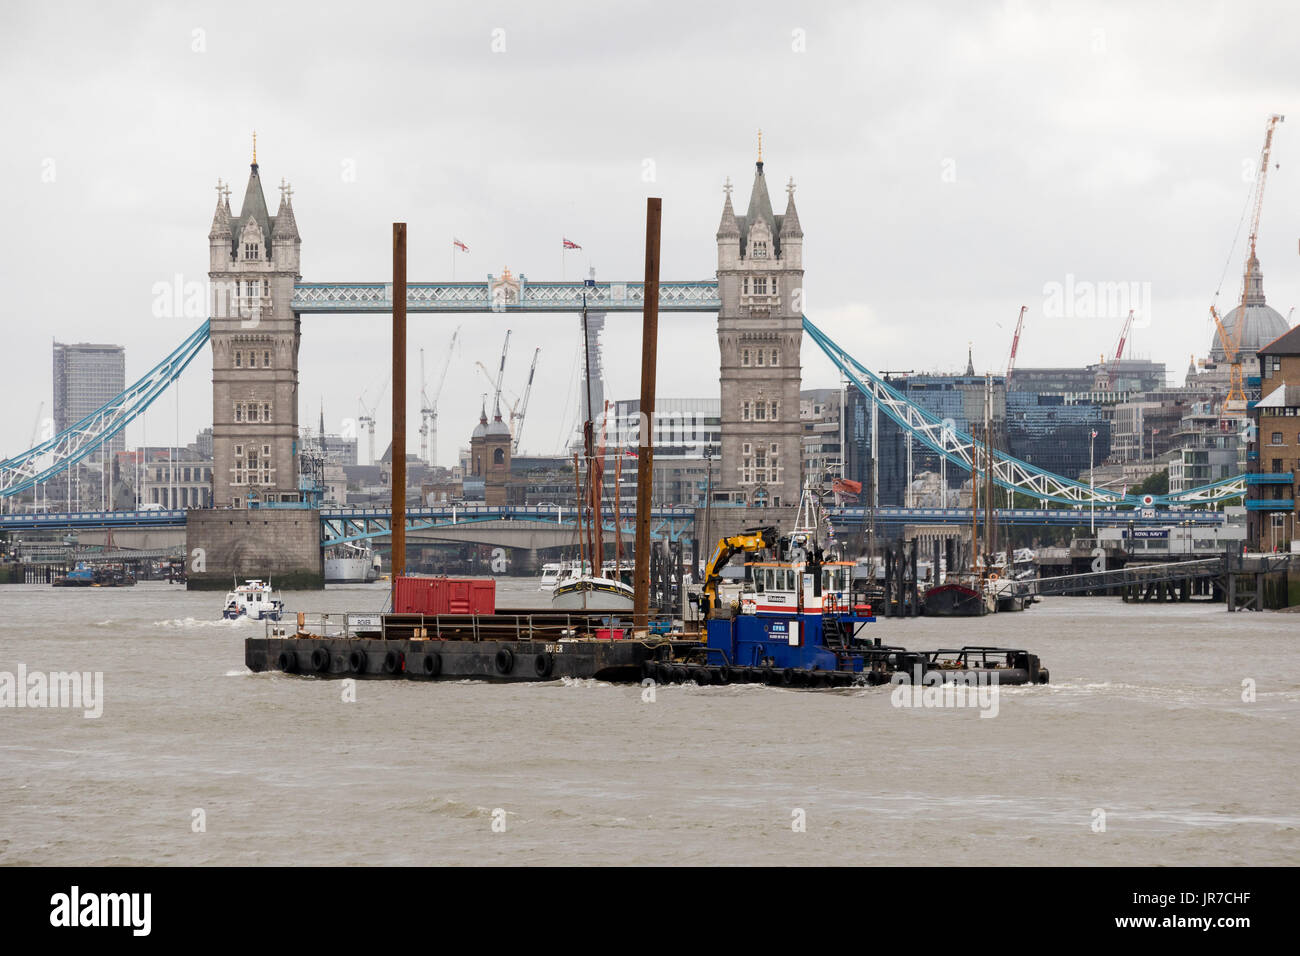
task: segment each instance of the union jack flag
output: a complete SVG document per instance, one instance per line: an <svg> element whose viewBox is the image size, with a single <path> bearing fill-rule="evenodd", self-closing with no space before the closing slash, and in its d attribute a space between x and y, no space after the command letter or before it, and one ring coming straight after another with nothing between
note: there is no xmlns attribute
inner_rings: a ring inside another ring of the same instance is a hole
<svg viewBox="0 0 1300 956"><path fill-rule="evenodd" d="M467 245L457 238L453 238L453 243L454 247L464 252L468 252L468 248Z"/></svg>
<svg viewBox="0 0 1300 956"><path fill-rule="evenodd" d="M581 249L582 247L578 244L566 238L562 237L563 245L563 249Z"/></svg>

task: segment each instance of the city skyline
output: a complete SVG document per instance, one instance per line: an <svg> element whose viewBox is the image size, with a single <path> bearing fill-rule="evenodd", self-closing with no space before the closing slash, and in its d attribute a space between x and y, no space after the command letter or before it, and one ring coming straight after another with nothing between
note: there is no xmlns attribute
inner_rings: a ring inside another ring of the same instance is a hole
<svg viewBox="0 0 1300 956"><path fill-rule="evenodd" d="M205 241L217 177L241 190L255 130L270 203L282 178L293 184L306 281L388 278L390 221L409 222L412 281L450 279L453 237L470 246L454 265L458 280L480 280L507 267L536 281L569 277L640 279L643 197L664 196L664 279L711 279L723 181L749 182L760 127L773 190L793 178L807 235L807 315L873 367L955 372L972 342L979 371L1004 369L1018 307L1029 306L1019 366L1086 365L1113 349L1123 315L1049 315L1055 286L1090 283L1147 289L1154 326L1138 329L1131 347L1179 373L1212 339L1207 306L1222 274L1221 313L1236 304L1245 239L1229 254L1267 114L1287 112L1294 92L1263 82L1285 51L1285 30L1258 30L1262 21L1295 19L1282 7L1227 18L1216 4L1178 28L1117 6L1087 15L1043 14L1013 3L939 16L935 9L796 15L772 6L735 25L720 14L695 11L689 36L658 27L569 55L563 39L582 19L508 7L486 14L420 13L392 56L395 84L420 89L390 107L377 80L349 84L323 73L326 28L263 17L267 33L240 37L233 13L195 11L67 25L67 55L83 55L6 112L30 134L2 162L9 181L31 183L10 200L26 231L7 240L11 384L21 397L0 426L0 455L22 451L50 380L42 374L44 339L112 341L128 349L127 382L145 372L201 321L191 316L154 318L157 286L203 281ZM542 346L523 452L549 453L569 438L580 344L575 317L485 316L467 326L439 407L439 462L448 466L473 429L485 383L473 362L495 366L505 328L514 329L505 388L520 393L533 348ZM387 327L364 318L306 316L298 408L311 423L323 398L329 432L342 431L364 390L387 433ZM1267 300L1285 317L1300 298L1293 220L1300 184L1288 171L1293 139L1280 126L1259 245ZM714 321L675 315L661 325L660 395L687 398L718 395ZM200 360L185 373L178 403L169 395L127 433L127 445L185 442L211 421L211 387ZM639 320L611 315L605 331L606 392L612 401L636 396ZM438 357L460 319L414 316L410 333L410 421L418 421L419 347ZM652 70L664 48L695 57L704 46L714 51L699 80L718 102L701 111L683 81ZM77 101L68 91L101 66L106 35L161 70L127 69ZM5 37L7 80L35 67L23 39L49 29L48 14L31 10ZM513 82L539 71L563 90L596 61L612 82L574 102ZM925 35L941 60L923 72L870 38L887 24L892 35ZM219 109L233 51L268 65L269 83L233 80L248 109ZM732 108L729 85L751 70L755 49L764 51L761 95ZM342 127L296 109L318 95L307 84L322 84L338 98ZM835 384L832 366L812 351L804 359L803 387ZM435 122L412 122L421 95L434 98ZM288 41L304 50L277 61L271 49ZM907 97L876 96L910 76ZM1169 43L1143 45L1157 21ZM645 111L649 126L614 121ZM437 47L439 57L423 56L417 37ZM583 246L565 253L562 236Z"/></svg>

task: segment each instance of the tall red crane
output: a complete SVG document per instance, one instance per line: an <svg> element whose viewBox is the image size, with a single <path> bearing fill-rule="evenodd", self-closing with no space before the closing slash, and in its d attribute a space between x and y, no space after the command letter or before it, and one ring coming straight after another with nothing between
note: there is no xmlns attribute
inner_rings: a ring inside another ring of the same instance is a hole
<svg viewBox="0 0 1300 956"><path fill-rule="evenodd" d="M1114 388L1117 377L1119 363L1122 358L1125 346L1129 337L1134 320L1135 310L1130 310L1122 327L1114 354L1112 359L1104 368L1102 373L1103 387L1108 390Z"/></svg>
<svg viewBox="0 0 1300 956"><path fill-rule="evenodd" d="M1024 317L1027 310L1027 306L1022 306L1019 314L1011 347L1005 378L1005 387L1009 390L1012 373L1014 369L1018 347L1022 330Z"/></svg>

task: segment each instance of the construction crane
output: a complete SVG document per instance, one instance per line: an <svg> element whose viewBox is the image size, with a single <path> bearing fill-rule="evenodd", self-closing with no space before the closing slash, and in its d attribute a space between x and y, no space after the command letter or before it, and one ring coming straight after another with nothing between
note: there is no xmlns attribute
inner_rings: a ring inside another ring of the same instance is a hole
<svg viewBox="0 0 1300 956"><path fill-rule="evenodd" d="M1235 337L1229 335L1215 307L1211 304L1210 309L1225 356L1225 360L1229 363L1229 386L1223 407L1225 415L1235 416L1243 414L1246 408L1246 402L1243 384L1243 372L1239 357L1239 333ZM1238 331L1244 324L1244 316L1238 320Z"/></svg>
<svg viewBox="0 0 1300 956"><path fill-rule="evenodd" d="M40 401L40 405L36 406L36 420L31 425L31 439L26 443L30 450L36 448L36 438L40 433L40 412L45 411L45 400L43 397Z"/></svg>
<svg viewBox="0 0 1300 956"><path fill-rule="evenodd" d="M1276 125L1284 120L1284 115L1272 114L1269 119L1266 128L1266 134L1255 184L1255 196L1249 236L1250 249L1247 262L1255 258L1256 244L1268 169L1271 153L1272 139ZM1243 290L1243 303L1246 294Z"/></svg>
<svg viewBox="0 0 1300 956"><path fill-rule="evenodd" d="M1024 317L1027 310L1027 306L1022 306L1020 311L1015 330L1011 347L1005 378L1005 388L1010 389L1011 379L1015 364L1017 352L1022 330Z"/></svg>
<svg viewBox="0 0 1300 956"><path fill-rule="evenodd" d="M1113 357L1105 367L1103 373L1104 386L1107 390L1114 388L1118 377L1119 364L1122 358L1125 346L1129 337L1134 320L1135 310L1131 309L1123 324Z"/></svg>
<svg viewBox="0 0 1300 956"><path fill-rule="evenodd" d="M518 451L521 430L529 400L538 357L540 353L540 346L535 351L524 393L520 397L509 390L502 388L499 393L508 399L513 396L513 402L509 405L508 417L510 430L513 437L512 446L512 454ZM476 361L475 366L491 386L496 389L498 385L497 380L493 378L485 365L480 361Z"/></svg>
<svg viewBox="0 0 1300 956"><path fill-rule="evenodd" d="M425 380L424 349L420 349L421 359L421 419L420 436L421 458L431 465L435 465L437 457L437 404L447 376L460 331L459 325L453 333L447 350L445 362L432 396L428 393Z"/></svg>
<svg viewBox="0 0 1300 956"><path fill-rule="evenodd" d="M511 332L508 328L506 333L500 360L498 374L495 382L494 397L494 416L498 418L501 416L500 400L502 387L504 378L504 372L508 350Z"/></svg>
<svg viewBox="0 0 1300 956"><path fill-rule="evenodd" d="M541 349L537 347L531 364L528 378L521 402L516 404L518 411L512 408L511 413L511 428L513 436L512 454L517 454L519 450L523 426L533 383L536 366Z"/></svg>
<svg viewBox="0 0 1300 956"><path fill-rule="evenodd" d="M1240 352L1242 337L1246 323L1246 310L1249 293L1252 266L1257 265L1256 248L1264 194L1271 153L1271 145L1276 125L1284 120L1284 116L1274 113L1269 118L1254 187L1249 237L1249 249L1243 274L1241 299L1237 315L1235 334L1230 335L1212 305L1211 311L1225 356L1230 368L1228 393L1224 405L1224 414L1234 416L1243 414L1246 408Z"/></svg>
<svg viewBox="0 0 1300 956"><path fill-rule="evenodd" d="M358 398L358 405L360 413L358 419L358 429L369 429L369 460L371 465L376 464L375 433L376 422L375 424L374 412L378 402L382 401L383 395L387 388L391 375L391 371L385 376L374 405L367 405L364 392Z"/></svg>

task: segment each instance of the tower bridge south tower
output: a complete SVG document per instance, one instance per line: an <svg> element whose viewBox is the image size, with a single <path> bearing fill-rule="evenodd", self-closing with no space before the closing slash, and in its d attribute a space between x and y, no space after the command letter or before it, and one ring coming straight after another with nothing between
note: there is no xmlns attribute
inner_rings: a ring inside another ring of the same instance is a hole
<svg viewBox="0 0 1300 956"><path fill-rule="evenodd" d="M296 502L300 500L298 473L298 369L301 322L292 307L295 284L300 281L300 240L292 205L292 189L282 182L278 214L271 217L264 198L255 148L240 212L232 216L228 188L218 182L218 199L210 233L210 336L213 366L213 504L217 507L244 507L253 502Z"/></svg>

